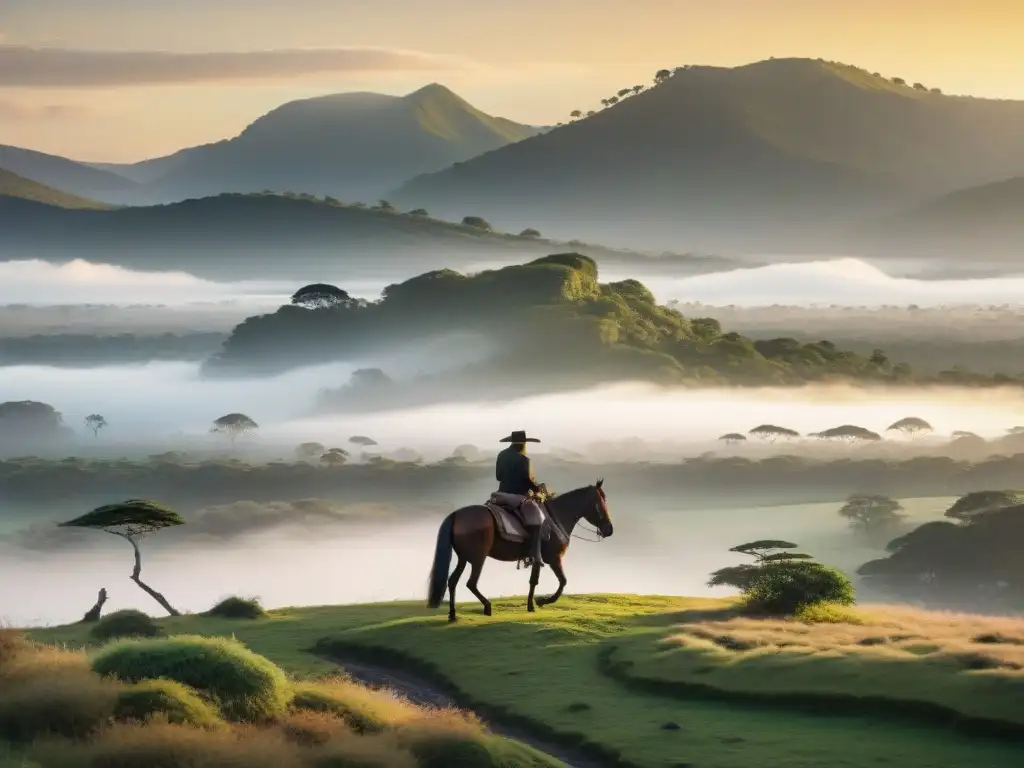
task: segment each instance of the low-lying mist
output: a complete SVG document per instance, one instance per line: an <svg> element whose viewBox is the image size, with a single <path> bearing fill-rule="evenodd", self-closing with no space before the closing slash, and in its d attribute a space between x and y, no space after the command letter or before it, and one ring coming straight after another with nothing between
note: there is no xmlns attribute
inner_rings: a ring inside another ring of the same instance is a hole
<svg viewBox="0 0 1024 768"><path fill-rule="evenodd" d="M187 535L188 525L156 534L143 542L143 580L165 595L180 610L200 612L227 595L259 596L267 607L423 599L438 526L448 509L432 506L421 509L364 509L361 514L329 516L304 525L284 524L249 535L229 535L230 528L203 526L203 513L194 521L202 533ZM706 587L709 572L745 559L727 550L738 543L761 538L787 538L822 561L852 572L862 563L883 554L862 544L836 514L837 504L812 504L781 507L731 509L729 513L659 508L642 499L617 498L612 490L609 496L610 512L617 523L615 535L597 544L587 541L593 534L580 529L565 558L569 593L605 592L726 596L729 590ZM108 610L132 607L160 616L160 608L128 579L133 562L129 544L93 531L76 531L62 542L45 541L56 529L39 530L33 547L18 546L17 539L0 540L0 622L18 626L62 623L76 620L93 602L101 586L109 591ZM529 573L510 564L489 561L479 586L488 597L525 594ZM949 499L920 499L905 504L916 522L938 518ZM540 591L551 592L557 584L547 568L541 576ZM241 505L251 514L270 514L272 505ZM463 585L458 599L473 600Z"/></svg>
<svg viewBox="0 0 1024 768"><path fill-rule="evenodd" d="M843 424L855 424L881 433L897 419L910 415L926 419L941 436L964 429L984 436L1000 436L1010 427L1024 423L1024 402L1017 388L979 390L966 388L862 388L854 386L811 385L799 388L685 389L626 384L499 402L450 404L399 411L307 417L318 390L346 383L356 365L336 364L299 369L271 378L205 380L199 376L198 365L187 363L153 363L144 365L82 369L18 366L0 368L0 401L37 400L51 404L91 447L128 442L158 443L171 438L215 444L208 431L213 420L227 413L244 412L259 424L258 433L239 440L239 446L292 449L299 441L339 442L354 434L370 435L384 447L408 446L424 453L445 456L458 444L490 445L513 429L526 428L549 444L578 449L591 443L639 438L647 442L706 442L728 432L745 432L758 424L773 423L807 434ZM390 376L416 375L433 359L448 359L417 348L381 355ZM101 413L110 425L95 438L82 427L85 415Z"/></svg>
<svg viewBox="0 0 1024 768"><path fill-rule="evenodd" d="M661 272L646 274L644 268L624 269L618 265L601 269L601 280L610 281L632 278L644 282L660 301L676 300L724 305L759 306L778 304L809 305L869 305L1017 304L1024 293L1024 276L1006 276L971 279L927 280L888 274L877 267L855 257L775 264L675 278ZM305 282L334 282L354 296L375 300L387 284L414 276L430 268L424 263L410 264L403 274L353 279L340 276L327 264L321 274L296 275L293 280L216 282L183 272L136 271L118 266L75 260L60 264L37 260L0 262L0 304L58 305L63 304L109 304L122 305L151 304L180 305L217 301L231 301L255 311L272 311ZM490 263L467 267L468 273L501 265Z"/></svg>

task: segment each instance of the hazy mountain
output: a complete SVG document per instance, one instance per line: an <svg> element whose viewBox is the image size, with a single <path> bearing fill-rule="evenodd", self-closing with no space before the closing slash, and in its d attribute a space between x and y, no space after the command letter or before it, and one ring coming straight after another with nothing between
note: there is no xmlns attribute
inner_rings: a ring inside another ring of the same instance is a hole
<svg viewBox="0 0 1024 768"><path fill-rule="evenodd" d="M193 154L205 150L210 144L180 150L171 154L134 163L88 163L89 166L117 174L140 184L148 184L157 180L182 164Z"/></svg>
<svg viewBox="0 0 1024 768"><path fill-rule="evenodd" d="M16 147L0 145L0 168L39 183L71 194L110 202L124 200L130 196L136 184L129 179L106 170L97 168L62 157Z"/></svg>
<svg viewBox="0 0 1024 768"><path fill-rule="evenodd" d="M101 203L57 190L0 168L0 198L10 198L38 203L70 209L96 209L108 207Z"/></svg>
<svg viewBox="0 0 1024 768"><path fill-rule="evenodd" d="M414 175L436 170L534 135L538 129L484 114L443 86L434 83L403 97L369 93L347 93L290 102L254 121L239 136L131 166L104 166L149 184L141 192L149 202L165 202L229 192L290 191L325 195L371 203Z"/></svg>
<svg viewBox="0 0 1024 768"><path fill-rule="evenodd" d="M1015 177L997 182L969 188L933 198L907 211L889 215L870 222L858 232L861 241L877 255L960 258L961 262L965 256L973 263L986 258L996 260L1008 258L1019 260L1024 253L1024 177Z"/></svg>
<svg viewBox="0 0 1024 768"><path fill-rule="evenodd" d="M281 277L292 279L370 279L383 276L406 276L412 270L477 267L482 264L507 263L571 248L598 259L608 267L686 275L733 268L732 262L712 257L680 256L655 257L629 251L496 233L416 215L369 209L295 197L227 194L152 207L130 207L101 211L69 210L19 199L0 197L0 259L40 258L61 262L78 258L147 270L183 270L203 276L229 280Z"/></svg>
<svg viewBox="0 0 1024 768"><path fill-rule="evenodd" d="M510 228L535 225L561 235L561 228L609 242L670 243L699 248L730 247L766 251L777 248L820 248L836 232L855 221L947 191L1024 172L1024 103L955 97L896 84L853 67L805 59L771 60L737 68L689 67L661 84L590 117L408 182L392 196L404 205L424 205L446 216L472 211Z"/></svg>

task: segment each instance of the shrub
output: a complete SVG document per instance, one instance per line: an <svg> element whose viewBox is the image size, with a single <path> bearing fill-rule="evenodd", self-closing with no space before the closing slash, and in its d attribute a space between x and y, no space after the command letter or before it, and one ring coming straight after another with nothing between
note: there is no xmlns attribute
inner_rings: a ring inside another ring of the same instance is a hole
<svg viewBox="0 0 1024 768"><path fill-rule="evenodd" d="M763 566L762 573L745 592L746 606L753 611L784 615L792 615L811 606L827 603L849 605L855 602L854 588L846 575L835 569L813 562L789 564L785 567Z"/></svg>
<svg viewBox="0 0 1024 768"><path fill-rule="evenodd" d="M420 768L494 768L506 763L497 761L485 742L491 741L482 730L467 723L438 723L428 719L422 723L399 729L399 739L416 757Z"/></svg>
<svg viewBox="0 0 1024 768"><path fill-rule="evenodd" d="M387 726L409 721L423 715L422 711L406 700L390 692L372 690L351 681L341 680L296 683L292 705L295 709L329 713L344 720L357 733L375 733L384 730Z"/></svg>
<svg viewBox="0 0 1024 768"><path fill-rule="evenodd" d="M170 680L145 680L139 683L122 688L118 696L114 717L122 722L131 720L145 722L157 716L165 718L167 722L209 728L218 726L222 723L216 711L194 691L180 683Z"/></svg>
<svg viewBox="0 0 1024 768"><path fill-rule="evenodd" d="M90 634L93 639L103 642L113 639L131 637L154 637L162 634L162 630L151 617L137 610L127 609L109 614L98 621L90 630Z"/></svg>
<svg viewBox="0 0 1024 768"><path fill-rule="evenodd" d="M290 686L283 671L267 659L252 652L233 639L190 636L177 636L164 639L118 641L102 649L93 660L93 670L102 675L110 675L127 682L137 683L143 680L170 679L194 688L217 702L224 717L234 721L257 722L273 719L286 713L290 697Z"/></svg>
<svg viewBox="0 0 1024 768"><path fill-rule="evenodd" d="M480 217L476 216L465 216L462 221L463 226L471 227L477 229L485 231L491 231L492 229L491 225L487 221Z"/></svg>
<svg viewBox="0 0 1024 768"><path fill-rule="evenodd" d="M267 613L256 598L249 599L233 596L221 601L203 615L211 617L216 617L228 619L256 619L266 617Z"/></svg>

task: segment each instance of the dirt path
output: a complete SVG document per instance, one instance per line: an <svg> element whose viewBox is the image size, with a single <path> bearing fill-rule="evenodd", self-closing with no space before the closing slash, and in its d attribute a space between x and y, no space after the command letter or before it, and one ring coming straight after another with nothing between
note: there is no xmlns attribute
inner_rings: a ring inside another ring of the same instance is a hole
<svg viewBox="0 0 1024 768"><path fill-rule="evenodd" d="M335 656L333 660L354 679L373 688L389 688L420 705L448 707L459 707L458 703L430 683L413 675ZM603 764L534 737L519 729L500 725L481 717L491 731L501 735L529 745L562 761L570 768L603 768Z"/></svg>

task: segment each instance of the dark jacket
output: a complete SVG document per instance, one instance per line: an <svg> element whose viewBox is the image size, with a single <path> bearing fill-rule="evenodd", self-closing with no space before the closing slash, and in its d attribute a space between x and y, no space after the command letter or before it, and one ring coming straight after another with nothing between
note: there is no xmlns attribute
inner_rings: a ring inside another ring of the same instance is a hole
<svg viewBox="0 0 1024 768"><path fill-rule="evenodd" d="M531 491L536 491L540 489L534 479L530 459L526 454L517 449L514 444L498 453L496 464L496 479L499 484L498 492L521 495L526 495Z"/></svg>

